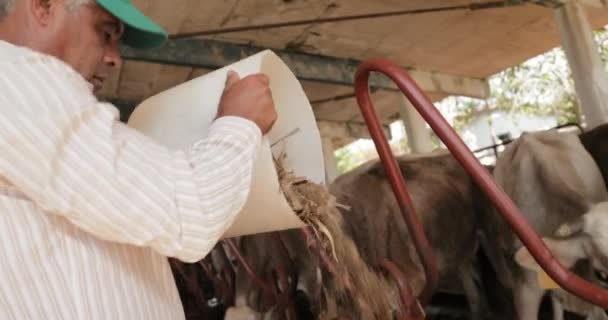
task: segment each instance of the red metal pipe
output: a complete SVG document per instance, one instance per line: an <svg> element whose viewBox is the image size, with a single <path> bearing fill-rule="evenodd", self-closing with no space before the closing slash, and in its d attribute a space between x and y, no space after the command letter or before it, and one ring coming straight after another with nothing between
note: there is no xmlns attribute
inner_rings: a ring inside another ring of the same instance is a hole
<svg viewBox="0 0 608 320"><path fill-rule="evenodd" d="M392 276L396 283L399 290L402 309L401 319L409 320L420 320L425 318L424 312L422 309L411 288L407 282L404 273L391 261L387 259L383 259L381 262L381 267L387 271Z"/></svg>
<svg viewBox="0 0 608 320"><path fill-rule="evenodd" d="M222 302L228 305L232 304L229 302L231 293L229 291L230 283L226 280L222 279L221 275L216 274L208 264L205 260L199 261L199 265L203 271L206 277L212 282L213 286L216 291L216 296L219 296Z"/></svg>
<svg viewBox="0 0 608 320"><path fill-rule="evenodd" d="M436 260L433 255L431 247L424 234L424 230L417 215L409 194L400 169L389 145L384 135L381 124L376 114L370 97L368 80L371 71L384 71L390 75L395 75L392 78L402 79L401 75L394 70L401 70L401 68L390 70L388 62L373 61L364 63L358 68L355 77L355 87L356 97L362 113L376 147L399 206L403 217L408 227L412 239L424 268L426 279L425 286L419 298L420 302L424 307L428 303L433 292L437 285L438 279Z"/></svg>
<svg viewBox="0 0 608 320"><path fill-rule="evenodd" d="M295 292L295 283L292 283L294 287L291 286L289 282L288 276L284 268L280 265L273 268L273 276L275 285L273 289L274 293L277 298L276 307L275 311L283 315L287 320L291 320L296 319L295 311L294 306L294 302L290 293Z"/></svg>
<svg viewBox="0 0 608 320"><path fill-rule="evenodd" d="M423 92L404 70L397 65L385 59L372 59L364 63L358 68L355 78L355 88L358 102L365 117L366 122L385 166L390 163L393 167L388 173L395 176L390 181L402 181L399 170L394 168L396 162L384 137L373 107L369 93L368 79L371 72L381 72L393 80L456 158L472 177L493 203L535 259L551 278L567 291L579 297L604 309L608 309L608 291L585 281L562 266L523 217L519 210L502 189L493 181L492 177L479 162ZM430 249L424 241L419 241L423 236L420 225L409 226L420 243L415 242L418 253L424 262L430 255ZM402 204L408 198L402 187L393 189ZM427 283L427 289L433 287ZM427 274L433 272L427 270Z"/></svg>
<svg viewBox="0 0 608 320"><path fill-rule="evenodd" d="M305 227L300 229L302 235L309 249L314 249L318 252L321 262L325 267L329 273L333 275L336 279L336 281L340 282L347 289L351 291L353 290L352 284L349 276L346 274L339 273L335 264L333 258L329 257L325 251L318 243L315 239L315 237L310 227Z"/></svg>
<svg viewBox="0 0 608 320"><path fill-rule="evenodd" d="M274 293L272 286L258 276L253 270L251 266L248 262L243 256L240 251L233 239L225 239L224 241L228 246L246 272L252 280L255 285L262 289L263 296L264 302L268 303L271 299L274 302L276 302L278 298Z"/></svg>

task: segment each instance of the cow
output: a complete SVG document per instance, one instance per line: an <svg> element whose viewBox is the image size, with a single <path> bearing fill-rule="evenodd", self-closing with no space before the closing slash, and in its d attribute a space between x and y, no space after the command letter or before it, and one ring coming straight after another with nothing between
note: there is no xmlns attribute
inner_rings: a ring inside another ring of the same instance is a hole
<svg viewBox="0 0 608 320"><path fill-rule="evenodd" d="M608 223L607 191L599 169L576 135L551 130L543 132L525 133L517 140L509 145L498 158L493 173L496 181L520 209L524 217L539 234L561 263L570 268L587 260L592 262L583 275L591 279L597 270L604 274L608 255L608 242L602 231L603 225ZM500 280L504 285L513 289L513 298L519 319L528 320L537 319L539 306L546 289L539 284L538 272L543 273L520 241L498 214L494 213L483 217L481 233L485 235L482 245L490 258ZM556 289L552 295L555 310L554 319L559 319L563 316L561 310L573 304L567 293ZM586 315L605 320L604 312L588 304Z"/></svg>
<svg viewBox="0 0 608 320"><path fill-rule="evenodd" d="M487 202L476 200L481 195L468 175L451 154L444 152L421 156L402 156L397 159L406 181L417 213L420 217L437 259L440 278L440 287L452 291L465 291L473 319L482 319L484 304L475 268L475 259L477 248L478 211L487 209ZM337 178L328 189L345 208L340 210L340 219L346 236L354 242L361 256L370 267L380 272L380 261L386 258L395 263L405 275L414 292L419 294L425 283L424 273L382 166L378 160L373 160ZM319 274L318 269L321 265L317 255L311 252L302 238L295 235L283 238L290 252L297 252L298 262L291 265L290 274L299 275L296 279L308 298L314 315L332 314L325 309L333 309L324 300L333 301L339 315L345 315L353 319L368 318L348 311L348 306L327 298L323 293L331 293L327 289L331 276L324 272ZM263 275L269 272L269 266L275 264L290 265L274 254L277 241L272 235L256 235L242 238L243 251L252 260L253 268ZM252 290L251 281L245 281L249 286L241 286L244 292L248 292L247 306L259 312L269 312L268 307L261 306L258 300L250 298L260 296ZM392 288L380 293L395 300L398 294L396 289Z"/></svg>
<svg viewBox="0 0 608 320"><path fill-rule="evenodd" d="M608 186L608 123L596 127L590 130L586 131L579 135L582 144L595 161L599 168L607 188Z"/></svg>
<svg viewBox="0 0 608 320"><path fill-rule="evenodd" d="M280 297L290 297L296 305L291 305L292 311L300 311L295 313L295 319L316 319L322 311L321 299L307 299L307 297L320 297L324 294L322 281L321 268L318 254L308 246L300 230L285 230L285 231L244 236L239 239L240 252L246 260L254 274L268 286L278 285L281 281L279 277L281 271L284 280L282 285L277 288L276 294ZM265 288L255 281L240 262L237 266L236 279L236 308L240 308L243 314L253 314L250 319L281 319L285 314L286 310L277 310L276 299L273 295L269 297L267 291L275 288ZM303 310L297 310L298 306L303 304L308 307ZM229 310L236 314L236 310ZM227 315L226 320L231 319Z"/></svg>
<svg viewBox="0 0 608 320"><path fill-rule="evenodd" d="M487 210L487 202L479 201L480 192L466 172L452 155L444 151L429 154L403 156L398 158L398 163L407 185L415 210L419 217L437 260L440 281L439 288L464 291L470 307L472 319L481 319L485 308L480 292L475 264L478 243L477 239L478 217L482 210ZM348 232L355 241L363 257L370 265L377 266L386 258L397 264L404 273L408 282L416 294L420 293L425 283L424 271L415 250L384 170L380 162L375 160L337 178L330 189L340 202L348 206L351 210L342 210Z"/></svg>
<svg viewBox="0 0 608 320"><path fill-rule="evenodd" d="M501 226L501 233L508 233L500 217L489 214L489 202L474 188L469 185L470 181L452 157L446 154L418 157L407 156L399 158L399 164L405 176L419 214L424 215L429 212L428 208L432 207L431 216L440 214L448 218L442 221L464 222L473 215L477 217L481 213L481 218L463 224L432 227L433 223L423 217L425 228L439 257L442 287L454 288L453 284L445 284L452 274L459 272L474 314L479 315L483 302L472 279L477 276L470 265L476 241L467 235L473 235L478 227L485 232L479 233L482 244L496 235L487 225ZM416 290L420 290L424 280L420 266L412 247L408 244L410 240L396 207L379 161L372 161L338 179L331 187L332 192L338 196L340 202L351 206L351 210L343 210L345 228L360 247L362 255L372 265L376 265L383 254L394 260L407 260L400 266L405 269L411 264L415 265L408 276ZM319 297L326 296L327 277L323 280L319 259L302 240L297 230L279 233L289 248L290 261L275 255L270 248L277 248L276 236L258 235L244 238L243 249L248 252L256 271L268 277L268 265L285 264L291 280L296 282L296 305L303 305L299 319L317 319L327 307ZM239 265L237 307L228 309L225 319L271 319L277 316L274 309L260 306L259 295ZM608 169L608 153L601 138L608 135L608 124L580 135L580 140L600 168L605 182ZM561 314L561 309L589 315L591 319L604 319L602 311L560 290L553 290L551 297L554 302L554 314ZM570 137L564 147L559 143L553 145L545 138L534 136L535 140L540 140L555 152L561 148L567 152L581 153L581 146L575 147ZM513 294L487 287L487 296L498 295L501 306L506 305L505 297ZM579 262L578 271L590 278L597 278L595 272ZM501 159L501 163L517 150L530 151L522 146L511 146ZM443 253L451 253L467 247L471 250L460 256L456 255L446 258ZM449 234L455 240L452 251L448 242L437 235ZM504 268L496 268L491 277L499 275L504 284ZM462 220L453 219L457 206L464 212ZM509 267L517 267L528 262L512 260ZM453 187L459 184L468 186L451 188L444 186L449 179ZM530 145L529 138L524 135L524 139L517 143ZM392 222L391 226L372 223L381 221ZM502 164L503 178L509 170ZM503 310L503 319L513 319ZM453 230L466 235L459 239ZM599 271L598 276L605 279L605 273ZM553 189L540 194L552 195ZM547 158L540 157L539 167ZM381 248L377 253L371 249L376 246ZM474 198L472 212L469 200ZM588 156L584 160L577 163L588 163ZM552 237L548 230L543 236ZM490 257L494 266L497 259ZM453 208L449 203L458 202ZM489 222L485 219L489 216L493 219ZM247 305L263 311L255 311ZM534 154L531 159L539 161ZM497 247L504 252L505 247ZM293 256L298 259L294 264ZM529 269L535 266L528 264ZM367 224L360 221L372 222Z"/></svg>
<svg viewBox="0 0 608 320"><path fill-rule="evenodd" d="M398 311L399 306L396 286L385 279L383 275L372 269L361 257L358 250L350 237L345 237L342 217L336 209L337 214L323 221L333 233L338 260L321 261L320 254L304 235L303 230L289 230L273 233L247 236L240 239L241 252L248 261L253 273L267 284L280 284L281 293L278 300L265 298L265 290L246 273L242 265L238 266L236 292L236 308L254 310L249 317L255 319L337 319L342 315L350 319L391 319ZM357 288L367 290L355 291L342 290L342 283L349 283ZM278 280L279 269L282 269L287 281ZM286 296L292 297L291 304L285 305L285 301L279 298Z"/></svg>

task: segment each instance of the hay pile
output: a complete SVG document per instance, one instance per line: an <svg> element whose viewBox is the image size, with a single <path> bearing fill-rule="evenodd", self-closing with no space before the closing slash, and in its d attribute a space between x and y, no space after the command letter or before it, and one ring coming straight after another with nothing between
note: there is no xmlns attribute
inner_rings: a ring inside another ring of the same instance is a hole
<svg viewBox="0 0 608 320"><path fill-rule="evenodd" d="M331 282L323 284L329 297L337 298L338 308L338 313L342 314L346 313L354 319L392 319L399 308L398 295L396 288L380 274L373 271L361 257L355 243L344 231L340 208L346 208L338 203L325 186L308 181L304 178L296 176L282 165L282 158L275 161L282 190L288 202L296 213L314 232L315 238L327 256L332 257L335 268ZM332 301L327 301L326 305L331 305Z"/></svg>

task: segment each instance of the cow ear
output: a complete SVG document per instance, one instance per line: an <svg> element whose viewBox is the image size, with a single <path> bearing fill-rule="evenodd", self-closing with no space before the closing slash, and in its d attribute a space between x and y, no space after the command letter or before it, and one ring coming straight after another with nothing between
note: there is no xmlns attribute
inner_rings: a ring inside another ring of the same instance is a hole
<svg viewBox="0 0 608 320"><path fill-rule="evenodd" d="M578 261L585 258L584 242L587 238L583 236L566 239L561 239L543 238L543 240L549 249L562 265L567 268L571 268ZM516 252L514 259L518 265L530 270L537 271L541 271L542 269L530 253L526 247L522 247Z"/></svg>

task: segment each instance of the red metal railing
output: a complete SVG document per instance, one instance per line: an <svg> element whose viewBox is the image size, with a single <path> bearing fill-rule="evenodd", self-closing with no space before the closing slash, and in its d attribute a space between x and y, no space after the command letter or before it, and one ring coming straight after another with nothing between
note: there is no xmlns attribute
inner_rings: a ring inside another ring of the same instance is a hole
<svg viewBox="0 0 608 320"><path fill-rule="evenodd" d="M381 260L381 267L392 276L399 290L401 301L401 309L400 319L410 320L415 319L425 319L425 313L422 306L416 298L410 286L408 285L406 276L401 271L396 264L387 259Z"/></svg>
<svg viewBox="0 0 608 320"><path fill-rule="evenodd" d="M359 67L355 76L355 87L356 97L362 113L376 147L399 206L425 271L426 281L425 287L419 297L420 302L424 307L429 302L432 294L437 285L438 279L436 262L430 244L425 236L424 231L414 207L398 164L384 135L381 124L376 114L370 97L368 80L371 71L380 71L386 73L395 81L405 82L406 76L400 69L390 68L394 66L387 61L375 60L364 63ZM404 313L411 314L409 309Z"/></svg>
<svg viewBox="0 0 608 320"><path fill-rule="evenodd" d="M374 109L369 92L369 77L371 72L380 72L392 79L443 142L492 202L544 270L564 289L579 297L608 310L608 292L582 279L565 268L555 259L544 243L522 216L519 210L502 189L493 181L492 177L484 168L418 86L401 67L385 59L373 59L365 62L358 68L355 77L355 88L357 100L388 176L408 226L418 253L425 268L427 281L420 298L421 302L427 302L437 283L437 272L434 258L421 226L414 211L400 170L383 133L382 128Z"/></svg>

